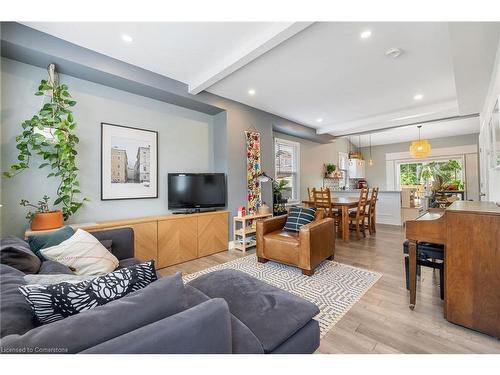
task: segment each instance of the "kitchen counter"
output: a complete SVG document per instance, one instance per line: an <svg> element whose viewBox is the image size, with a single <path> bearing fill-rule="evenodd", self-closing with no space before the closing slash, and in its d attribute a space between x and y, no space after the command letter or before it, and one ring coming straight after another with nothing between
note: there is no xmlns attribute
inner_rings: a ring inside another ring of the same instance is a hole
<svg viewBox="0 0 500 375"><path fill-rule="evenodd" d="M402 226L401 209L401 191L379 190L378 199L376 207L376 223ZM350 190L331 190L332 194L332 197L339 196L347 196L358 197L359 195L360 189L352 189ZM371 188L370 193L371 195Z"/></svg>

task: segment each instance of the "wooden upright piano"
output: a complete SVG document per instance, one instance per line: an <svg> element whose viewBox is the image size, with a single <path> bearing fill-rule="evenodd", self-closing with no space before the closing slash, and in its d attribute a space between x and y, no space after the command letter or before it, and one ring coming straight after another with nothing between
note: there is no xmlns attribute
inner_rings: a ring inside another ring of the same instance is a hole
<svg viewBox="0 0 500 375"><path fill-rule="evenodd" d="M406 221L406 236L409 241L410 293L410 308L414 309L416 302L416 247L418 242L426 242L444 244L444 316L448 321L500 338L500 207L492 202L457 201L443 211L431 210L414 220Z"/></svg>

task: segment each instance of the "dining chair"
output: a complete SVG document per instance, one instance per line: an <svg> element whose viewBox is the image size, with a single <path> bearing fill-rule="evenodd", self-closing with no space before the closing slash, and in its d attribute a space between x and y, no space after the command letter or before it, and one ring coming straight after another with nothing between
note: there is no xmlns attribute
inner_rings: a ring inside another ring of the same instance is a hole
<svg viewBox="0 0 500 375"><path fill-rule="evenodd" d="M325 217L333 217L332 205L331 198L331 194L330 189L326 189L322 188L320 189L312 188L311 192L312 194L312 200L316 208L324 211Z"/></svg>
<svg viewBox="0 0 500 375"><path fill-rule="evenodd" d="M313 190L315 188L310 188L308 187L307 189L308 193L308 197L309 201L314 201Z"/></svg>
<svg viewBox="0 0 500 375"><path fill-rule="evenodd" d="M342 217L339 211L333 209L332 204L331 191L327 188L322 188L318 189L312 188L311 191L312 199L310 199L314 202L314 206L318 209L323 210L325 217L333 218L334 222L334 228L340 235L342 228Z"/></svg>
<svg viewBox="0 0 500 375"><path fill-rule="evenodd" d="M364 188L360 190L360 195L358 205L355 211L349 213L349 230L356 231L356 236L359 241L361 232L365 238L366 237L365 228L365 216L368 203L369 205L368 198L368 188Z"/></svg>
<svg viewBox="0 0 500 375"><path fill-rule="evenodd" d="M365 210L366 227L368 230L370 235L372 235L376 233L375 212L376 205L378 197L379 188L377 187L372 188L372 189L370 198L368 202L368 207L366 211Z"/></svg>

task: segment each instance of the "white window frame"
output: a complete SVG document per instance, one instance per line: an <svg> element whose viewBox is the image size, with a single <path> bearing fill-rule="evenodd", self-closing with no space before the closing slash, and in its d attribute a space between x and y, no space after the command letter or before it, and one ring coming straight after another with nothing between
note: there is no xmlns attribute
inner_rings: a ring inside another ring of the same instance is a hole
<svg viewBox="0 0 500 375"><path fill-rule="evenodd" d="M403 164L425 163L436 162L445 162L449 160L459 160L462 166L461 174L461 178L465 184L466 183L465 166L465 157L462 153L462 155L455 155L443 156L424 158L423 159L417 158L408 159L400 160L395 161L394 165L396 178L395 181L396 186L396 190L401 190L401 186L400 182L401 176L401 170L400 166Z"/></svg>
<svg viewBox="0 0 500 375"><path fill-rule="evenodd" d="M412 158L409 151L402 152L386 153L386 189L390 191L398 191L399 187L399 175L396 173L399 166L395 165L399 162L403 162L410 160L417 160ZM453 158L457 156L465 157L466 154L474 154L478 153L478 148L477 144L432 149L431 156L427 159L437 159L441 157L445 158ZM467 178L465 171L464 178Z"/></svg>
<svg viewBox="0 0 500 375"><path fill-rule="evenodd" d="M300 186L301 182L300 177L300 144L301 143L280 138L274 138L274 144L273 161L275 169L275 179L277 178L276 163L276 155L277 145L280 144L288 145L293 147L295 151L293 155L292 162L293 166L292 170L296 170L295 175L296 175L295 182L295 190L292 185L292 188L293 195L295 199L289 200L287 204L298 204L301 200Z"/></svg>

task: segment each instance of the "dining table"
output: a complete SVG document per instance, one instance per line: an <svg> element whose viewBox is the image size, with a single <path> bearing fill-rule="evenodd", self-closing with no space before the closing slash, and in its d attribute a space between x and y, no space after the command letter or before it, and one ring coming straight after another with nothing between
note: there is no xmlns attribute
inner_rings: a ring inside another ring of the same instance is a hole
<svg viewBox="0 0 500 375"><path fill-rule="evenodd" d="M342 240L347 242L349 239L349 210L353 208L357 208L359 201L359 197L331 197L331 205L333 209L337 209L341 211L342 233ZM315 205L314 201L309 200L305 200L301 203L309 207L314 207Z"/></svg>

